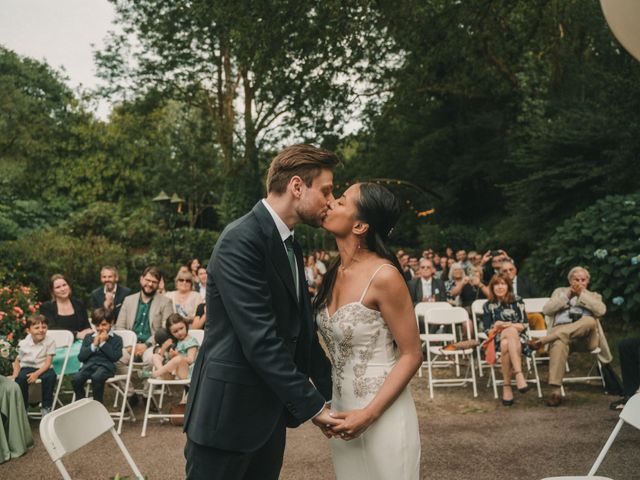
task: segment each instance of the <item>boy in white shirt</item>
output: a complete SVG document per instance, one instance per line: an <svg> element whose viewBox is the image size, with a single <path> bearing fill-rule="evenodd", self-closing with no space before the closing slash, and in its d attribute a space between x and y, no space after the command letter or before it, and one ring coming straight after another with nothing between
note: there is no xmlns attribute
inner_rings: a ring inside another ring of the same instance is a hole
<svg viewBox="0 0 640 480"><path fill-rule="evenodd" d="M18 356L14 362L12 378L18 383L22 392L25 406L28 410L29 403L28 394L29 384L34 384L39 377L42 382L42 403L41 412L43 416L51 411L56 380L57 376L52 367L52 361L56 351L55 341L51 338L46 336L48 329L48 320L42 315L33 315L27 318L27 337L18 343Z"/></svg>

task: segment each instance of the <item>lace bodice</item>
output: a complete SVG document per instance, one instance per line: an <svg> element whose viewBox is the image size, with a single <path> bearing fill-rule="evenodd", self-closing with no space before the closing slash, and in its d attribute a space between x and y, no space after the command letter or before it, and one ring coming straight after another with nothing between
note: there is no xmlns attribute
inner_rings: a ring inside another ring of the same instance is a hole
<svg viewBox="0 0 640 480"><path fill-rule="evenodd" d="M382 265L374 274L358 302L352 302L339 307L334 314L330 315L327 308L323 308L318 314L316 319L321 334L327 347L332 364L333 390L333 401L342 403L342 407L359 408L367 404L377 392L396 362L397 353L391 332L380 312L366 307L362 301L375 274L386 265Z"/></svg>

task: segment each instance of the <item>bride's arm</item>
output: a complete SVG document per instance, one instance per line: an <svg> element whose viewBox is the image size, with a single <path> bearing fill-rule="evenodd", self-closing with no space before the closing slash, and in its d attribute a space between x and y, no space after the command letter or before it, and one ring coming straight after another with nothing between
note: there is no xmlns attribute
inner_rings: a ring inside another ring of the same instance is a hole
<svg viewBox="0 0 640 480"><path fill-rule="evenodd" d="M384 268L376 276L365 299L368 304L376 303L392 334L399 351L399 357L396 364L389 373L379 391L369 404L363 409L346 412L334 412L336 418L344 419L343 423L332 429L338 434L345 432L345 439L355 438L366 430L392 404L405 388L421 364L423 359L418 329L412 302L404 279L396 269Z"/></svg>

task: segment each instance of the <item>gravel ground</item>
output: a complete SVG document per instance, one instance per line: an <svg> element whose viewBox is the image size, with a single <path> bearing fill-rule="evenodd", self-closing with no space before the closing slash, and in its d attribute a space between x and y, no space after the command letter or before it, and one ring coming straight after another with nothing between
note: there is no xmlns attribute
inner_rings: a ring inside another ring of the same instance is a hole
<svg viewBox="0 0 640 480"><path fill-rule="evenodd" d="M422 444L422 478L432 480L451 478L459 480L531 479L536 480L555 475L585 475L617 421L617 414L607 409L610 400L596 385L575 385L568 389L568 397L561 407L553 409L546 407L533 390L524 395L516 395L516 405L510 408L501 407L484 384L486 379L479 382L479 397L473 400L470 388L437 389L434 401L429 400L425 378L414 378L412 387L420 420ZM175 479L184 477L184 462L182 451L185 439L180 428L155 421L150 424L146 438L140 438L143 409L137 406L138 422L125 422L122 437L142 472L150 479ZM329 448L325 438L309 423L297 429L289 431L282 480L334 479ZM108 479L118 474L127 475L129 470L113 439L107 435L67 457L64 462L73 479ZM625 425L598 473L620 480L640 479L640 432ZM0 465L0 479L59 479L56 469L43 448L38 435L38 422L32 422L36 447L24 456Z"/></svg>

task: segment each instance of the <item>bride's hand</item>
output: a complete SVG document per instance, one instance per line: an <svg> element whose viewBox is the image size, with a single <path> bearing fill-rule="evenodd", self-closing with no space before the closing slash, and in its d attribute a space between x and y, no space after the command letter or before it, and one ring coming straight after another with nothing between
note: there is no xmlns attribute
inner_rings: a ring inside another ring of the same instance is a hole
<svg viewBox="0 0 640 480"><path fill-rule="evenodd" d="M358 409L345 412L332 412L332 417L344 421L331 429L337 437L346 440L350 440L358 437L377 419L368 409Z"/></svg>
<svg viewBox="0 0 640 480"><path fill-rule="evenodd" d="M332 427L340 425L341 421L335 418L332 414L331 410L326 406L317 416L312 419L312 421L322 432L328 439L336 435L332 430Z"/></svg>

